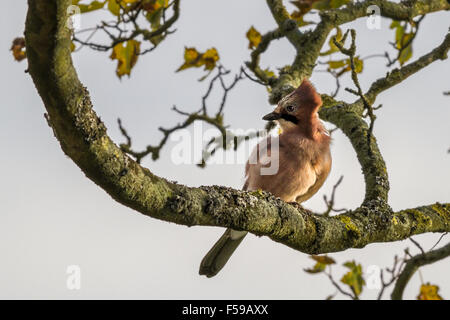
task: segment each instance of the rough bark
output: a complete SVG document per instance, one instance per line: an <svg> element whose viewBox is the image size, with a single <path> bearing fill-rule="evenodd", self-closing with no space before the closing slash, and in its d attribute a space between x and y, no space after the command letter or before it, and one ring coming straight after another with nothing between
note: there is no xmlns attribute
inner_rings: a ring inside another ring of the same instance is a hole
<svg viewBox="0 0 450 320"><path fill-rule="evenodd" d="M367 125L358 114L359 106L342 105L332 100L327 100L323 115L332 122L338 123L350 139L357 152L367 182L365 202L358 209L331 217L324 217L290 205L264 192L246 192L218 186L191 188L158 177L137 163L121 150L109 137L105 126L93 110L88 91L80 82L71 60L70 41L70 31L66 26L68 0L28 0L29 7L25 34L30 74L43 101L48 114L49 122L65 154L72 159L89 178L119 202L148 216L162 220L189 226L195 225L229 227L239 230L246 230L260 236L265 236L305 253L321 253L339 251L349 248L362 247L370 243L400 240L420 233L450 231L450 203L429 205L393 212L387 204L388 183L385 165L374 138L367 144ZM368 157L368 147L372 152Z"/></svg>

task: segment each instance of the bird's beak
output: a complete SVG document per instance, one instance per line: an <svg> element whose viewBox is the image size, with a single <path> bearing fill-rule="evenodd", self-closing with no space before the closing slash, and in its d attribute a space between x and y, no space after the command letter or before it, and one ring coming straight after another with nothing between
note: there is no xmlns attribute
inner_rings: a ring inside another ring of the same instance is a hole
<svg viewBox="0 0 450 320"><path fill-rule="evenodd" d="M261 119L268 121L276 120L281 118L281 114L279 113L274 112L267 114Z"/></svg>

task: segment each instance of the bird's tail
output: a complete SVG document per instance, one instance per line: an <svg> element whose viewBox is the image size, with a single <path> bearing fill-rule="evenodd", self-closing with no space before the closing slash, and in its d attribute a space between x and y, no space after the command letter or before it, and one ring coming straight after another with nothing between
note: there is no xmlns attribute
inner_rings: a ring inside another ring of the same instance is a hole
<svg viewBox="0 0 450 320"><path fill-rule="evenodd" d="M244 231L238 231L230 229L227 229L221 237L204 257L201 262L199 272L200 275L204 275L209 278L215 276L225 265L233 253L239 245L244 238L248 232Z"/></svg>

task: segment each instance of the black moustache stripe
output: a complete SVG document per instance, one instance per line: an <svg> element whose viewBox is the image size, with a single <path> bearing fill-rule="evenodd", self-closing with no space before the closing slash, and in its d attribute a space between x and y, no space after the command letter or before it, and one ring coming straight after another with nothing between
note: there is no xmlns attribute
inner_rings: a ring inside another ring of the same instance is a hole
<svg viewBox="0 0 450 320"><path fill-rule="evenodd" d="M299 122L299 121L295 116L288 114L283 114L282 113L281 118L287 121L289 121L297 125Z"/></svg>

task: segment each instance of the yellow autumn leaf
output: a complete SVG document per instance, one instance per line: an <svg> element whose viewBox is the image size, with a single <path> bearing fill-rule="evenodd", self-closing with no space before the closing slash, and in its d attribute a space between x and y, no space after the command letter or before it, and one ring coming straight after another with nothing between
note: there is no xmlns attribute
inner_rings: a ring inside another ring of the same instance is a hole
<svg viewBox="0 0 450 320"><path fill-rule="evenodd" d="M317 262L327 265L334 264L336 263L334 259L326 255L318 256L320 255L313 255L309 257L311 258Z"/></svg>
<svg viewBox="0 0 450 320"><path fill-rule="evenodd" d="M25 43L25 39L23 37L19 37L15 39L14 39L10 50L12 51L14 59L19 62L25 59L26 57Z"/></svg>
<svg viewBox="0 0 450 320"><path fill-rule="evenodd" d="M131 70L137 62L138 56L140 52L140 42L135 40L130 40L124 43L120 43L113 47L113 51L110 57L113 60L118 60L118 63L116 71L117 76L120 78L124 75L130 76Z"/></svg>
<svg viewBox="0 0 450 320"><path fill-rule="evenodd" d="M334 40L335 38L337 42L341 41L343 36L342 31L339 27L336 27L336 33L332 36L329 39L328 44L329 48L327 51L323 52L320 53L320 56L325 56L339 51L339 48L335 45Z"/></svg>
<svg viewBox="0 0 450 320"><path fill-rule="evenodd" d="M297 10L293 11L290 15L291 19L297 20L296 21L298 26L301 27L307 25L311 23L310 21L305 21L304 19L304 15L309 12L312 8L313 4L319 0L297 0L295 1L291 1L292 4L297 7Z"/></svg>
<svg viewBox="0 0 450 320"><path fill-rule="evenodd" d="M85 13L90 12L101 9L103 8L107 1L108 0L102 1L100 1L94 0L89 3L83 4L78 3L81 1L72 1L72 4L77 5L80 9L81 13Z"/></svg>
<svg viewBox="0 0 450 320"><path fill-rule="evenodd" d="M118 16L120 13L120 7L119 3L115 0L109 0L108 3L108 9L113 15Z"/></svg>
<svg viewBox="0 0 450 320"><path fill-rule="evenodd" d="M325 270L326 266L328 265L335 264L335 260L330 257L326 255L321 256L317 255L311 255L310 258L316 261L316 264L312 267L314 268L304 269L305 272L313 274L315 273L319 273Z"/></svg>
<svg viewBox="0 0 450 320"><path fill-rule="evenodd" d="M267 68L263 70L264 74L269 78L271 77L275 77L275 73L271 70L268 68Z"/></svg>
<svg viewBox="0 0 450 320"><path fill-rule="evenodd" d="M205 70L212 70L216 66L216 62L219 60L219 56L217 50L214 48L210 48L212 49L208 49L202 56L201 60L204 61L205 66Z"/></svg>
<svg viewBox="0 0 450 320"><path fill-rule="evenodd" d="M249 41L248 49L253 49L257 47L261 41L262 37L260 33L252 26L251 27L248 31L247 30L246 36Z"/></svg>
<svg viewBox="0 0 450 320"><path fill-rule="evenodd" d="M118 16L120 13L121 6L122 8L126 8L130 5L137 3L142 0L108 0L108 9L113 15Z"/></svg>
<svg viewBox="0 0 450 320"><path fill-rule="evenodd" d="M354 61L355 71L357 73L361 73L363 70L364 63L363 60L360 59L359 56L355 56L357 57L354 57Z"/></svg>
<svg viewBox="0 0 450 320"><path fill-rule="evenodd" d="M329 67L329 69L336 69L344 67L347 65L347 61L344 59L345 60L328 61L327 63Z"/></svg>
<svg viewBox="0 0 450 320"><path fill-rule="evenodd" d="M197 59L200 55L198 51L194 48L187 48L186 46L185 51L184 58L186 63L192 63L197 60Z"/></svg>
<svg viewBox="0 0 450 320"><path fill-rule="evenodd" d="M185 47L184 58L184 63L175 71L177 72L193 67L200 67L204 66L204 70L211 70L215 67L218 60L219 60L219 56L217 50L213 48L208 49L205 53L199 53L196 48L190 47Z"/></svg>
<svg viewBox="0 0 450 320"><path fill-rule="evenodd" d="M439 288L437 285L432 285L429 283L425 284L422 284L421 286L419 295L417 297L418 300L443 300L443 298L438 294Z"/></svg>
<svg viewBox="0 0 450 320"><path fill-rule="evenodd" d="M166 8L168 7L169 1L167 0L144 0L142 3L142 7L145 11L152 12L156 11L162 8Z"/></svg>
<svg viewBox="0 0 450 320"><path fill-rule="evenodd" d="M353 261L349 262L344 263L344 266L351 270L343 276L340 281L350 287L356 296L359 296L363 289L364 284L365 286L365 281L362 275L362 266L359 264L357 264Z"/></svg>
<svg viewBox="0 0 450 320"><path fill-rule="evenodd" d="M350 59L345 59L341 60L331 60L327 62L328 66L328 70L340 69L341 70L337 70L337 75L340 76L349 71L351 71L351 63ZM355 56L353 61L354 61L355 72L360 74L363 70L364 64L363 60L360 59L359 56Z"/></svg>

